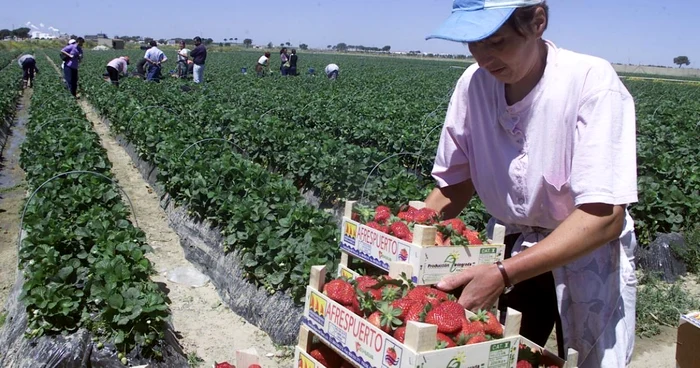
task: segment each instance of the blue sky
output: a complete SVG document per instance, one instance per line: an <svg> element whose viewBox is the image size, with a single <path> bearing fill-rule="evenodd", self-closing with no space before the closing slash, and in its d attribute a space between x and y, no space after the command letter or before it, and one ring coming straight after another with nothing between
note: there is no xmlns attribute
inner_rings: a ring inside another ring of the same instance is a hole
<svg viewBox="0 0 700 368"><path fill-rule="evenodd" d="M246 0L185 1L103 0L6 1L0 16L0 28L20 27L28 21L80 35L98 33L139 35L157 38L205 36L219 41L228 37L251 38L257 44L289 42L293 44L306 43L315 48L340 42L369 46L391 45L393 50L420 50L425 52L466 53L466 48L460 44L438 40L424 41L425 37L450 14L452 0L268 0L264 1ZM602 57L613 62L672 66L674 56L687 55L693 65L700 65L700 22L696 19L700 11L700 0L550 0L551 15L550 27L544 35L561 47Z"/></svg>

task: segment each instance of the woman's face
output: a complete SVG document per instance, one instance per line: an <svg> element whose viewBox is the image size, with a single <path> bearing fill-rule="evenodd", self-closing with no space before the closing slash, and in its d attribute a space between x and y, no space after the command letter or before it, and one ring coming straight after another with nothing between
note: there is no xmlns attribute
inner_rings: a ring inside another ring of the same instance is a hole
<svg viewBox="0 0 700 368"><path fill-rule="evenodd" d="M500 81L506 84L513 84L521 80L534 70L541 55L539 51L539 43L544 27L533 25L534 32L526 32L524 36L520 35L513 27L506 23L496 33L481 41L468 43L468 47L472 55L479 65Z"/></svg>

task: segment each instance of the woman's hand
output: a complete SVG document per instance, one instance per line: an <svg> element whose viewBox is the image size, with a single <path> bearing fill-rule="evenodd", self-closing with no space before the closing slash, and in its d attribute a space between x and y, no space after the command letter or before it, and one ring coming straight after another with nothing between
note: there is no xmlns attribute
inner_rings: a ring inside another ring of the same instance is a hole
<svg viewBox="0 0 700 368"><path fill-rule="evenodd" d="M468 268L459 273L448 276L444 278L437 284L437 288L444 291L450 291L458 288L464 286L458 301L464 308L474 311L480 309L490 309L502 293L505 287L503 278L495 263L488 265L479 265Z"/></svg>

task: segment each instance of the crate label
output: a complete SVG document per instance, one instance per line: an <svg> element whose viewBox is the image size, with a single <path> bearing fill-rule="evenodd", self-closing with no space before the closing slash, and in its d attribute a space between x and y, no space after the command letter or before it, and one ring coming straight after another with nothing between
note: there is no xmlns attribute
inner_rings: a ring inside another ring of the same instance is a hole
<svg viewBox="0 0 700 368"><path fill-rule="evenodd" d="M506 368L510 366L510 345L507 341L503 343L491 345L490 350L488 361L488 367L499 368Z"/></svg>
<svg viewBox="0 0 700 368"><path fill-rule="evenodd" d="M340 245L341 249L354 256L359 258L388 272L390 262L411 262L411 244L400 240L394 237L351 220L344 219L342 224L343 234Z"/></svg>
<svg viewBox="0 0 700 368"><path fill-rule="evenodd" d="M489 245L481 245L483 246L463 247L432 247L424 249L425 255L425 262L422 266L420 271L419 282L423 284L434 284L441 280L444 276L461 271L469 267L480 264L487 264L494 263L498 260L502 260L504 256L504 245L493 246Z"/></svg>
<svg viewBox="0 0 700 368"><path fill-rule="evenodd" d="M682 315L681 319L696 326L696 327L700 328L700 312L694 312L684 315Z"/></svg>

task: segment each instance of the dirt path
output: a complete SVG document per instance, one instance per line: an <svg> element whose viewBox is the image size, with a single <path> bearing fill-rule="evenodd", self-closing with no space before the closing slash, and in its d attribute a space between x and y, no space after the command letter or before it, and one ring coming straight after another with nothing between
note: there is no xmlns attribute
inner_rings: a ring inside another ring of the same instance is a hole
<svg viewBox="0 0 700 368"><path fill-rule="evenodd" d="M19 233L19 225L22 208L26 193L25 174L19 165L20 147L25 137L25 124L28 119L28 111L32 93L32 89L27 89L20 100L7 143L1 156L2 160L0 172L0 323L4 318L4 306L9 293L16 280L17 260L17 245Z"/></svg>
<svg viewBox="0 0 700 368"><path fill-rule="evenodd" d="M126 152L110 134L109 129L87 101L79 99L78 103L92 124L107 152L108 157L113 166L112 171L119 184L129 197L134 205L139 227L145 232L149 243L155 251L147 257L153 262L158 273L152 280L166 285L171 302L171 309L174 329L181 336L180 341L185 351L194 354L203 360L202 365L210 367L216 362L227 361L234 364L236 350L241 349L255 348L261 359L261 365L266 368L291 366L291 352L284 348L277 348L265 333L234 313L224 305L214 287L209 283L202 287L194 288L169 281L166 276L166 272L181 266L193 267L185 258L178 235L169 227L166 215L159 203L158 195L144 180Z"/></svg>

